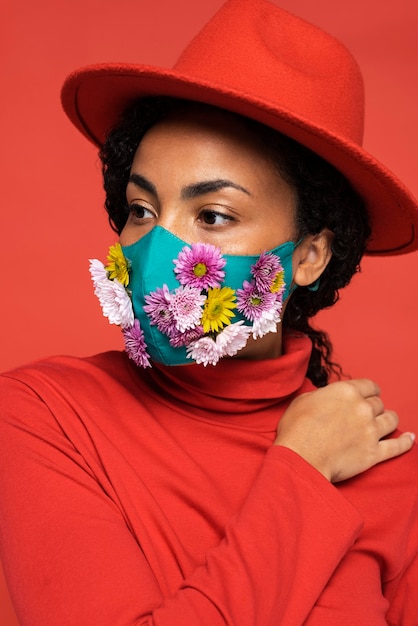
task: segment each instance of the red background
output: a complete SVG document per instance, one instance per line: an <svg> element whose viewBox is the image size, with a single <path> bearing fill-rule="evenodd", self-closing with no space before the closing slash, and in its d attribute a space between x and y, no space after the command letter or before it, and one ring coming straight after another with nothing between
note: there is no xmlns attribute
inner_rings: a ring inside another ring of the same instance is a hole
<svg viewBox="0 0 418 626"><path fill-rule="evenodd" d="M148 3L143 0L40 0L32 3L22 0L3 0L0 39L2 94L0 99L2 200L0 216L0 247L2 296L0 334L0 371L50 354L65 353L84 355L121 346L120 332L103 319L92 291L87 269L87 258L104 258L109 244L115 242L103 212L100 173L95 151L72 127L60 109L59 91L64 77L77 66L102 61L128 61L171 66L187 41L221 4L223 0L154 0ZM365 147L395 171L418 197L416 148L418 144L417 103L418 80L418 3L414 0L281 0L280 5L327 29L347 44L359 61L365 75L367 102ZM415 363L418 345L417 315L418 307L417 283L418 257L417 253L397 258L365 259L362 272L343 293L339 304L319 317L318 322L326 327L334 340L336 356L352 376L369 376L379 381L386 404L399 412L403 429L418 429ZM4 626L17 626L4 583L0 579L0 623Z"/></svg>

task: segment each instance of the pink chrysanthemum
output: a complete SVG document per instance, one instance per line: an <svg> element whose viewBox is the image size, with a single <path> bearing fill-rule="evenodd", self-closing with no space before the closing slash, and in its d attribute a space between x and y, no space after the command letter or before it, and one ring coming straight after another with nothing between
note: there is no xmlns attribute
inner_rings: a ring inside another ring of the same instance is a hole
<svg viewBox="0 0 418 626"><path fill-rule="evenodd" d="M178 331L183 332L196 326L200 323L202 315L202 308L205 301L206 297L200 293L200 289L187 286L182 286L177 288L174 292L170 294L169 309L174 318L175 326Z"/></svg>
<svg viewBox="0 0 418 626"><path fill-rule="evenodd" d="M156 325L161 332L170 336L172 331L176 328L175 320L172 312L170 309L171 295L167 286L164 284L162 288L158 288L153 292L145 296L146 305L143 308L149 317L151 325Z"/></svg>
<svg viewBox="0 0 418 626"><path fill-rule="evenodd" d="M264 312L259 318L254 321L252 328L252 334L254 339L262 337L268 333L273 332L277 332L277 325L281 320L280 314L282 308L282 304L281 300L277 300L274 306L271 310Z"/></svg>
<svg viewBox="0 0 418 626"><path fill-rule="evenodd" d="M174 261L175 266L174 270L180 283L186 285L200 289L206 289L220 286L225 276L223 269L227 261L222 257L220 249L210 244L201 243L197 243L189 247L185 246Z"/></svg>
<svg viewBox="0 0 418 626"><path fill-rule="evenodd" d="M216 343L221 357L226 356L233 356L246 345L248 338L252 331L251 327L245 326L243 320L240 321L225 327L221 333L216 338Z"/></svg>
<svg viewBox="0 0 418 626"><path fill-rule="evenodd" d="M119 325L123 328L132 326L134 318L132 303L123 285L116 280L111 280L107 279L101 280L96 280L94 284L94 291L100 302L104 316L108 318L109 323Z"/></svg>
<svg viewBox="0 0 418 626"><path fill-rule="evenodd" d="M151 367L151 363L150 363L143 331L142 330L139 321L135 318L133 325L129 328L123 329L124 338L126 351L130 359L132 359L136 365L144 368Z"/></svg>
<svg viewBox="0 0 418 626"><path fill-rule="evenodd" d="M181 332L177 330L174 330L171 335L169 341L171 346L176 348L186 346L195 341L203 336L203 329L201 326L197 326L197 327Z"/></svg>
<svg viewBox="0 0 418 626"><path fill-rule="evenodd" d="M218 362L221 355L219 349L214 341L211 337L205 336L187 346L187 357L195 360L197 364L203 364L205 367L209 364L214 365Z"/></svg>
<svg viewBox="0 0 418 626"><path fill-rule="evenodd" d="M279 257L272 253L263 252L260 256L256 263L252 266L251 271L252 275L253 275L257 291L261 293L269 291L272 285L274 280L279 272L283 272L283 268Z"/></svg>
<svg viewBox="0 0 418 626"><path fill-rule="evenodd" d="M274 294L269 291L260 293L257 288L255 282L244 281L242 289L237 289L237 310L241 312L248 320L253 321L260 318L264 313L269 311L275 306L276 298L276 294Z"/></svg>

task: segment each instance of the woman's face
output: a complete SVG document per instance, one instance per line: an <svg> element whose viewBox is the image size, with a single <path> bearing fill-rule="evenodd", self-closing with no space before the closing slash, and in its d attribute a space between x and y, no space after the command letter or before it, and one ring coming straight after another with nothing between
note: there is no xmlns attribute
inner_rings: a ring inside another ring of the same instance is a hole
<svg viewBox="0 0 418 626"><path fill-rule="evenodd" d="M249 128L239 120L223 112L196 108L185 114L170 117L152 127L145 135L136 151L126 192L129 215L119 241L124 246L133 244L158 224L189 244L201 242L218 246L225 255L257 255L297 238L295 222L295 194L279 173L272 157ZM299 284L309 284L317 278L329 258L328 249L328 236L307 237L296 249L293 255L294 280ZM250 338L245 348L239 352L240 358L271 358L281 354L281 334L279 325L277 333L270 333L257 340Z"/></svg>
<svg viewBox="0 0 418 626"><path fill-rule="evenodd" d="M222 112L196 109L182 116L177 115L158 123L147 132L136 151L126 192L130 214L119 239L122 245L133 244L158 224L188 243L205 242L218 246L223 253L237 255L260 254L296 237L294 215L295 199L293 191L280 175L271 158L251 131L238 120Z"/></svg>

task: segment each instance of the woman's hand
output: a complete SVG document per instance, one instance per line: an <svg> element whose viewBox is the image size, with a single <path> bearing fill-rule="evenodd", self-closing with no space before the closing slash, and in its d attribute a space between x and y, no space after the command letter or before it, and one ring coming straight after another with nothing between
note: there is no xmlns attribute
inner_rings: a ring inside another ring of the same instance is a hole
<svg viewBox="0 0 418 626"><path fill-rule="evenodd" d="M340 381L298 397L290 404L279 423L275 445L281 445L294 450L332 482L342 481L363 472L378 463L404 453L412 447L414 439L413 433L406 433L396 438L381 439L394 431L398 424L398 417L395 412L384 409L379 387L368 378L348 381Z"/></svg>

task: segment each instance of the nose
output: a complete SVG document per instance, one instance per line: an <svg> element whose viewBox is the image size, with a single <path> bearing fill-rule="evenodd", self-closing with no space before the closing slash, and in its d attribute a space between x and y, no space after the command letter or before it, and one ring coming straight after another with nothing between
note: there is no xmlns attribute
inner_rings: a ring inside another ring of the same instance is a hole
<svg viewBox="0 0 418 626"><path fill-rule="evenodd" d="M135 226L129 219L120 234L119 241L121 245L126 246L134 244L153 229L157 225L163 228L183 241L187 243L195 243L192 233L193 227L186 215L182 212L180 208L172 207L164 206L154 218L140 227Z"/></svg>
<svg viewBox="0 0 418 626"><path fill-rule="evenodd" d="M176 205L171 206L162 207L157 224L188 244L195 243L193 236L193 224L191 223L192 217L183 209Z"/></svg>
<svg viewBox="0 0 418 626"><path fill-rule="evenodd" d="M188 233L184 223L178 221L166 220L160 220L157 224L178 238L189 243L186 239L190 238L190 233Z"/></svg>

